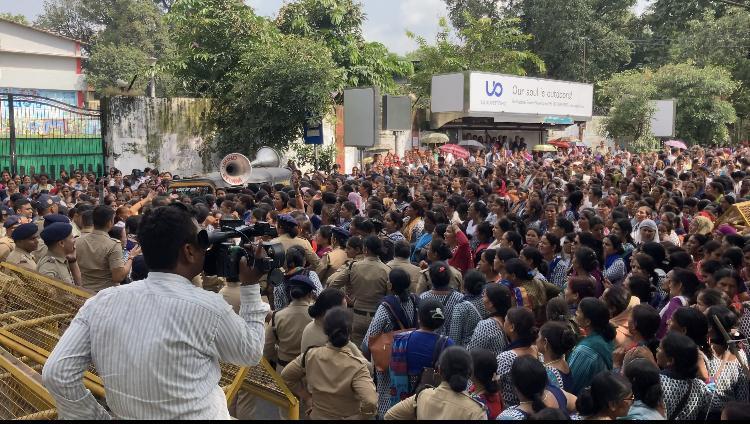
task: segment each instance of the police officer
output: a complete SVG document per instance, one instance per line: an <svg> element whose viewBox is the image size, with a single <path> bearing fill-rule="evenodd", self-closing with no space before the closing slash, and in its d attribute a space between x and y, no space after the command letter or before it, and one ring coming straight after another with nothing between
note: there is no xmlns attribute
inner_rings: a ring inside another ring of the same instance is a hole
<svg viewBox="0 0 750 424"><path fill-rule="evenodd" d="M37 234L37 226L33 223L19 225L12 233L12 238L15 243L15 249L8 255L7 262L33 271L37 271L37 265L31 252L35 251L38 247L39 242L39 238Z"/></svg>
<svg viewBox="0 0 750 424"><path fill-rule="evenodd" d="M409 276L411 282L410 286L410 290L412 293L416 293L417 286L421 275L421 269L413 264L409 261L410 251L410 244L404 240L402 240L395 244L395 249L394 251L395 255L394 259L388 262L387 265L394 269L403 269Z"/></svg>
<svg viewBox="0 0 750 424"><path fill-rule="evenodd" d="M0 262L4 262L8 257L15 247L15 244L11 236L14 229L20 225L20 217L13 215L5 219L3 226L6 232L6 233L0 240Z"/></svg>
<svg viewBox="0 0 750 424"><path fill-rule="evenodd" d="M464 348L457 346L452 346L445 349L439 358L439 366L442 382L435 388L427 388L391 407L384 416L385 420L486 420L488 414L481 403L465 392L467 384L472 373L472 358Z"/></svg>
<svg viewBox="0 0 750 424"><path fill-rule="evenodd" d="M282 371L281 376L292 391L301 398L302 404L309 405L304 414L311 419L366 419L375 415L377 407L377 395L373 381L367 366L367 360L357 355L351 348L350 337L351 320L348 312L339 306L325 313L324 329L329 341L322 347L312 347L298 356Z"/></svg>
<svg viewBox="0 0 750 424"><path fill-rule="evenodd" d="M279 236L271 240L271 243L280 243L286 252L292 246L299 246L303 248L305 252L305 257L307 264L311 269L317 269L320 260L312 247L310 242L304 239L297 237L299 233L299 229L297 221L290 215L286 214L282 214L278 216L277 228Z"/></svg>
<svg viewBox="0 0 750 424"><path fill-rule="evenodd" d="M51 215L57 215L60 201L59 197L51 196L48 194L41 194L37 199L36 209L37 211L37 217L34 222L35 222L38 228L37 235L41 235L41 233L44 228L45 218ZM39 243L39 247L36 251L32 252L37 263L46 253L46 245L43 243Z"/></svg>
<svg viewBox="0 0 750 424"><path fill-rule="evenodd" d="M364 259L354 262L350 266L346 266L338 273L331 277L330 286L336 288L345 288L345 292L351 294L354 315L353 322L352 340L356 346L360 346L375 313L383 298L390 291L388 286L390 267L380 261L379 256L382 250L382 243L377 236L371 235L364 240L365 255Z"/></svg>
<svg viewBox="0 0 750 424"><path fill-rule="evenodd" d="M270 360L277 363L279 371L300 354L301 341L303 330L312 319L307 311L314 298L315 285L309 277L302 275L296 275L287 282L289 293L291 297L291 303L282 309L273 312L270 324L266 329L266 337L264 351L264 356Z"/></svg>
<svg viewBox="0 0 750 424"><path fill-rule="evenodd" d="M447 262L452 256L450 248L443 240L433 240L430 244L427 255L428 261L431 263L437 261L442 261ZM427 263L423 261L420 266L424 268L421 272L421 276L418 283L416 293L421 294L431 289L432 286ZM449 266L449 270L451 274L449 285L452 288L461 292L462 282L462 274L459 270L452 266Z"/></svg>
<svg viewBox="0 0 750 424"><path fill-rule="evenodd" d="M42 219L36 221L37 227L42 222L42 230L52 224L57 223L70 223L70 220L66 216L58 214L48 214ZM40 245L36 251L32 252L37 263L39 262L41 258L47 255L48 248L45 243L39 243ZM38 231L38 235L41 236L41 231Z"/></svg>
<svg viewBox="0 0 750 424"><path fill-rule="evenodd" d="M334 249L324 255L321 259L316 271L321 281L322 282L326 282L328 278L342 266L344 265L347 260L347 254L345 249L346 243L350 236L349 232L339 227L332 227L333 245Z"/></svg>
<svg viewBox="0 0 750 424"><path fill-rule="evenodd" d="M72 224L67 223L57 222L45 227L41 234L41 238L44 242L48 249L46 255L41 258L37 266L37 272L55 279L72 285L81 283L76 281L70 269L70 258L75 258L75 247ZM72 263L76 263L74 259Z"/></svg>

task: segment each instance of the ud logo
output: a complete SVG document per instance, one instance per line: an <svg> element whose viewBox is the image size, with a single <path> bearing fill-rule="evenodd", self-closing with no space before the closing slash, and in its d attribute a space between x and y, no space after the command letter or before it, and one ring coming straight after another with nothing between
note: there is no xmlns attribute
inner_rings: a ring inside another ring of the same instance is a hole
<svg viewBox="0 0 750 424"><path fill-rule="evenodd" d="M503 93L503 87L502 83L493 81L492 87L490 89L490 81L486 80L488 81L485 81L485 86L486 94L490 97L494 95L496 97L501 97Z"/></svg>

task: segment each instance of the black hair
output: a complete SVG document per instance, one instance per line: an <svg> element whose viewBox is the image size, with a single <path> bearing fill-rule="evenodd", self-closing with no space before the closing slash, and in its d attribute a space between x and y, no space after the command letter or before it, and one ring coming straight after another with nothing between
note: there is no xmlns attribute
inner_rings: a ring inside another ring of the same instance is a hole
<svg viewBox="0 0 750 424"><path fill-rule="evenodd" d="M536 269L543 275L547 274L548 270L548 265L545 260L538 248L529 246L525 248L521 251L521 254L532 262L532 267Z"/></svg>
<svg viewBox="0 0 750 424"><path fill-rule="evenodd" d="M747 402L733 401L725 403L722 413L722 420L743 420L745 421L750 420L750 409Z"/></svg>
<svg viewBox="0 0 750 424"><path fill-rule="evenodd" d="M490 303L495 310L496 311L490 315L494 316L505 317L508 311L511 307L511 294L509 289L507 286L500 284L488 284L485 289L485 293Z"/></svg>
<svg viewBox="0 0 750 424"><path fill-rule="evenodd" d="M579 395L576 401L576 409L582 416L587 417L600 413L606 410L611 402L618 402L624 399L631 391L631 384L626 378L618 373L609 371L596 374L593 378L590 386L585 388Z"/></svg>
<svg viewBox="0 0 750 424"><path fill-rule="evenodd" d="M576 260L579 266L585 271L590 273L597 269L600 265L598 256L594 250L586 246L582 246L576 250L575 255Z"/></svg>
<svg viewBox="0 0 750 424"><path fill-rule="evenodd" d="M332 237L333 235L332 226L325 225L320 227L318 231L319 235L329 243L329 246L332 242Z"/></svg>
<svg viewBox="0 0 750 424"><path fill-rule="evenodd" d="M548 241L551 245L553 249L553 252L557 253L561 251L562 248L560 242L560 238L556 235L554 233L548 232L541 237L546 237Z"/></svg>
<svg viewBox="0 0 750 424"><path fill-rule="evenodd" d="M438 361L438 366L440 370L440 374L443 381L447 382L451 389L455 392L460 393L467 389L466 388L473 371L473 363L472 358L468 351L464 348L459 346L449 346L441 354Z"/></svg>
<svg viewBox="0 0 750 424"><path fill-rule="evenodd" d="M349 247L362 251L364 246L362 238L358 236L352 236L348 238L347 243L347 247Z"/></svg>
<svg viewBox="0 0 750 424"><path fill-rule="evenodd" d="M402 258L409 258L411 253L411 248L409 244L406 240L400 240L395 244L394 249L394 253L395 257Z"/></svg>
<svg viewBox="0 0 750 424"><path fill-rule="evenodd" d="M313 290L313 288L306 284L294 282L295 281L290 281L287 286L291 299L301 299L309 295Z"/></svg>
<svg viewBox="0 0 750 424"><path fill-rule="evenodd" d="M98 230L102 230L110 226L115 213L114 209L108 206L97 206L93 211L93 220L94 228ZM190 217L192 218L192 214Z"/></svg>
<svg viewBox="0 0 750 424"><path fill-rule="evenodd" d="M671 331L661 340L661 348L667 357L672 359L672 364L671 371L677 379L691 379L696 378L698 371L698 367L697 363L698 357L698 347L694 341L689 337L673 331Z"/></svg>
<svg viewBox="0 0 750 424"><path fill-rule="evenodd" d="M743 262L743 252L741 248L735 246L731 246L724 250L721 257L721 260L723 264L730 267L735 270L741 269Z"/></svg>
<svg viewBox="0 0 750 424"><path fill-rule="evenodd" d="M631 275L628 279L629 290L630 290L632 294L639 298L642 303L649 303L653 295L655 288L647 278L637 275Z"/></svg>
<svg viewBox="0 0 750 424"><path fill-rule="evenodd" d="M407 272L402 269L397 268L393 269L389 272L389 281L391 285L393 293L397 295L399 299L403 302L405 302L409 299L411 280Z"/></svg>
<svg viewBox="0 0 750 424"><path fill-rule="evenodd" d="M338 306L331 309L326 312L324 320L324 331L330 342L335 347L340 348L348 344L350 339L351 318L349 313L342 307Z"/></svg>
<svg viewBox="0 0 750 424"><path fill-rule="evenodd" d="M535 318L533 312L526 308L522 307L513 307L506 313L506 320L513 325L513 332L516 334L518 343L522 346L530 346L535 343L539 331L535 324Z"/></svg>
<svg viewBox="0 0 750 424"><path fill-rule="evenodd" d="M543 397L548 379L547 372L543 364L534 357L530 355L523 355L515 359L511 367L511 375L513 383L518 393L531 400L532 408L534 412L538 412L546 407L543 401Z"/></svg>
<svg viewBox="0 0 750 424"><path fill-rule="evenodd" d="M568 280L568 287L570 291L578 296L579 301L585 298L590 297L594 297L596 292L594 280L588 277L570 277Z"/></svg>
<svg viewBox="0 0 750 424"><path fill-rule="evenodd" d="M507 231L503 234L507 239L508 242L510 242L511 246L516 252L520 252L523 246L523 238L518 232L514 231Z"/></svg>
<svg viewBox="0 0 750 424"><path fill-rule="evenodd" d="M496 255L496 249L486 249L482 251L481 255L483 255L484 256L486 261L492 266L494 260Z"/></svg>
<svg viewBox="0 0 750 424"><path fill-rule="evenodd" d="M443 240L439 239L433 239L430 244L430 250L432 250L440 261L446 261L452 258L452 253L450 248L447 243Z"/></svg>
<svg viewBox="0 0 750 424"><path fill-rule="evenodd" d="M563 410L556 408L547 407L534 414L531 415L530 420L556 421L569 421L570 418Z"/></svg>
<svg viewBox="0 0 750 424"><path fill-rule="evenodd" d="M374 225L372 221L362 216L357 215L352 219L351 227L359 230L365 234L371 234L374 230Z"/></svg>
<svg viewBox="0 0 750 424"><path fill-rule="evenodd" d="M505 267L506 275L511 275L515 276L518 280L523 281L529 281L533 279L529 268L523 261L519 259L513 258L505 261Z"/></svg>
<svg viewBox="0 0 750 424"><path fill-rule="evenodd" d="M483 221L477 225L475 234L479 240L492 240L493 236L492 226L488 221Z"/></svg>
<svg viewBox="0 0 750 424"><path fill-rule="evenodd" d="M449 286L451 275L449 267L447 263L442 261L437 261L430 264L428 271L433 288L438 289L443 289Z"/></svg>
<svg viewBox="0 0 750 424"><path fill-rule="evenodd" d="M632 233L632 225L629 219L620 219L615 221L615 224L617 224L621 231L623 235L624 241L634 244L631 233Z"/></svg>
<svg viewBox="0 0 750 424"><path fill-rule="evenodd" d="M722 334L721 328L716 324L714 317L716 317L725 331L731 335L731 329L734 328L737 323L738 319L737 315L726 306L722 305L717 305L707 309L705 313L710 327L714 330L713 335L710 339L710 343L724 347L726 349L728 345Z"/></svg>
<svg viewBox="0 0 750 424"><path fill-rule="evenodd" d="M500 260L505 261L518 258L518 252L517 252L511 248L502 247L497 249L496 250L496 259L498 256Z"/></svg>
<svg viewBox="0 0 750 424"><path fill-rule="evenodd" d="M464 276L463 281L464 289L467 294L472 295L480 295L483 289L486 282L486 279L483 273L475 269L470 269Z"/></svg>
<svg viewBox="0 0 750 424"><path fill-rule="evenodd" d="M606 289L601 298L607 305L610 310L611 317L613 318L626 310L630 302L631 294L627 289L622 286L616 286L616 285Z"/></svg>
<svg viewBox="0 0 750 424"><path fill-rule="evenodd" d="M418 313L420 326L427 328L431 330L435 330L439 328L444 324L446 319L444 307L442 303L436 299L424 299L420 301L418 308Z"/></svg>
<svg viewBox="0 0 750 424"><path fill-rule="evenodd" d="M630 381L634 398L637 401L641 401L647 406L653 409L657 409L663 397L663 392L661 387L660 372L659 368L652 361L642 358L637 358L624 365L624 375Z"/></svg>
<svg viewBox="0 0 750 424"><path fill-rule="evenodd" d="M159 272L173 270L177 264L180 250L185 244L197 242L197 229L193 221L192 215L183 204L183 206L170 206L151 209L144 214L138 229L138 239L149 270ZM102 219L108 217L104 222L110 222L115 213L110 207L100 206L93 210L95 224L97 217L97 211L100 225Z"/></svg>
<svg viewBox="0 0 750 424"><path fill-rule="evenodd" d="M556 223L555 223L557 227L559 227L563 229L565 234L572 233L574 232L575 228L574 224L567 219L563 217L559 217L561 218L557 218Z"/></svg>
<svg viewBox="0 0 750 424"><path fill-rule="evenodd" d="M681 294L689 299L689 304L694 304L696 300L696 295L701 283L696 274L693 272L683 268L676 268L672 270L673 274L672 280L681 283Z"/></svg>
<svg viewBox="0 0 750 424"><path fill-rule="evenodd" d="M706 315L695 308L689 307L679 307L673 314L671 319L686 331L685 335L691 339L710 359L713 355L708 342L708 333L709 323Z"/></svg>
<svg viewBox="0 0 750 424"><path fill-rule="evenodd" d="M631 315L633 322L635 328L644 340L646 347L648 347L655 356L659 342L656 336L661 323L661 318L658 311L649 304L641 304L635 306L632 310Z"/></svg>
<svg viewBox="0 0 750 424"><path fill-rule="evenodd" d="M687 268L691 266L693 262L691 255L686 251L681 249L674 252L669 255L669 267L673 269L676 268Z"/></svg>
<svg viewBox="0 0 750 424"><path fill-rule="evenodd" d="M574 348L578 341L577 335L570 326L563 322L559 321L549 321L543 325L539 331L557 357L562 357L570 352Z"/></svg>
<svg viewBox="0 0 750 424"><path fill-rule="evenodd" d="M591 297L582 299L578 306L584 317L588 319L591 323L591 329L600 335L608 342L613 340L616 334L616 330L609 321L610 318L608 309L605 303L599 299Z"/></svg>
<svg viewBox="0 0 750 424"><path fill-rule="evenodd" d="M344 248L346 245L349 238L350 237L345 234L341 233L332 231L332 235L332 238L336 243L339 247ZM331 227L331 231L334 227L329 225L324 227Z"/></svg>
<svg viewBox="0 0 750 424"><path fill-rule="evenodd" d="M724 241L728 243L729 245L735 247L742 248L744 247L746 243L745 239L742 235L738 234L728 234L724 236Z"/></svg>
<svg viewBox="0 0 750 424"><path fill-rule="evenodd" d="M725 294L721 290L714 288L705 288L699 292L697 297L702 299L704 304L708 307L719 305L726 305L726 302L724 298Z"/></svg>
<svg viewBox="0 0 750 424"><path fill-rule="evenodd" d="M286 259L285 263L287 269L291 269L297 267L301 267L305 265L305 252L303 248L299 246L292 246L287 249L285 253Z"/></svg>
<svg viewBox="0 0 750 424"><path fill-rule="evenodd" d="M625 251L622 245L622 243L620 239L616 236L612 234L604 237L609 240L612 245L614 250L617 254L621 255L625 254Z"/></svg>
<svg viewBox="0 0 750 424"><path fill-rule="evenodd" d="M563 297L559 296L550 299L547 303L545 309L547 321L555 321L566 322L571 318L570 309L567 303Z"/></svg>
<svg viewBox="0 0 750 424"><path fill-rule="evenodd" d="M314 303L308 307L308 313L313 319L323 317L328 310L334 307L341 306L344 298L344 293L340 289L332 288L326 288L318 295Z"/></svg>
<svg viewBox="0 0 750 424"><path fill-rule="evenodd" d="M294 238L298 236L299 232L299 226L295 221L295 225L282 220L278 220L277 222L278 228L282 229L289 237Z"/></svg>
<svg viewBox="0 0 750 424"><path fill-rule="evenodd" d="M498 383L495 377L498 365L495 353L489 350L482 348L474 349L470 352L473 363L473 375L474 379L481 383L487 393L493 394L499 392L500 388Z"/></svg>

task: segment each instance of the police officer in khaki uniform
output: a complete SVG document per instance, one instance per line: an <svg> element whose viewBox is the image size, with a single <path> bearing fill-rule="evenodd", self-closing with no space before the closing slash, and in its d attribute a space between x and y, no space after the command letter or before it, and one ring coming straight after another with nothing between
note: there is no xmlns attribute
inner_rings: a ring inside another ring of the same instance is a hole
<svg viewBox="0 0 750 424"><path fill-rule="evenodd" d="M51 196L48 194L41 194L37 199L37 204L36 208L38 213L37 218L34 222L35 222L38 228L37 236L40 235L45 226L46 217L52 215L58 215L60 198L55 196ZM32 252L37 263L42 257L46 255L47 246L43 243L39 243L39 246L36 251ZM68 223L69 219L64 217Z"/></svg>
<svg viewBox="0 0 750 424"><path fill-rule="evenodd" d="M37 265L31 252L35 251L38 247L39 242L39 238L37 234L37 226L33 223L19 225L12 233L12 238L15 243L15 249L8 255L7 262L33 271L37 271Z"/></svg>
<svg viewBox="0 0 750 424"><path fill-rule="evenodd" d="M427 256L429 263L437 261L442 261L447 262L453 256L450 247L442 240L437 239L431 242L428 249ZM423 261L419 266L423 268L421 277L417 287L417 294L421 294L431 289L431 282L428 269L426 269L428 266L427 262ZM462 273L454 267L450 266L449 267L451 274L449 285L452 288L461 291L462 285Z"/></svg>
<svg viewBox="0 0 750 424"><path fill-rule="evenodd" d="M410 252L410 244L404 240L402 240L395 244L395 258L386 264L393 269L403 269L409 276L411 282L410 286L410 290L412 293L416 293L417 288L421 274L421 269L417 266L413 265L409 260Z"/></svg>
<svg viewBox="0 0 750 424"><path fill-rule="evenodd" d="M274 311L270 323L266 328L266 337L264 349L264 356L271 361L277 363L279 371L300 354L300 349L303 330L312 319L309 315L308 310L313 301L315 285L309 277L302 275L296 275L287 282L287 287L292 300L290 304L280 310Z"/></svg>
<svg viewBox="0 0 750 424"><path fill-rule="evenodd" d="M310 242L304 239L297 237L299 233L298 222L290 215L286 214L282 214L278 216L277 228L279 236L271 240L271 243L280 243L286 252L292 246L299 246L303 248L305 252L305 257L307 265L310 269L315 269L319 266L320 259L312 248Z"/></svg>
<svg viewBox="0 0 750 424"><path fill-rule="evenodd" d="M42 224L42 230L52 224L57 223L71 223L68 217L56 213L54 214L49 214L45 215L42 219L35 221L38 228L41 222ZM40 260L41 258L47 255L48 248L46 244L42 242L36 251L32 252L38 264ZM41 231L38 231L38 235L41 236Z"/></svg>
<svg viewBox="0 0 750 424"><path fill-rule="evenodd" d="M0 262L6 261L11 252L15 249L15 244L11 236L14 229L20 225L20 218L14 215L7 218L3 224L4 229L6 230L6 234L0 240Z"/></svg>
<svg viewBox="0 0 750 424"><path fill-rule="evenodd" d="M329 277L332 275L346 263L348 257L345 249L346 243L350 236L349 232L339 227L333 227L332 231L333 235L333 250L327 253L321 258L318 266L315 270L319 277L321 282L325 284Z"/></svg>
<svg viewBox="0 0 750 424"><path fill-rule="evenodd" d="M97 292L105 288L117 285L127 277L130 271L134 257L140 255L140 245L132 250L128 259L124 260L123 248L119 240L109 237L108 232L113 226L115 211L107 206L97 206L93 212L94 229L91 233L85 234L75 240L75 245L81 276L81 285L86 288Z"/></svg>
<svg viewBox="0 0 750 424"><path fill-rule="evenodd" d="M487 420L488 413L483 405L465 392L472 370L472 360L470 354L463 347L452 346L445 349L440 356L438 367L443 381L436 387L427 388L391 407L383 417L387 420Z"/></svg>
<svg viewBox="0 0 750 424"><path fill-rule="evenodd" d="M55 279L72 285L77 284L70 269L70 264L68 258L75 255L75 245L72 231L73 229L72 225L67 223L54 223L45 227L41 234L41 238L48 247L47 254L41 258L37 266L37 272Z"/></svg>
<svg viewBox="0 0 750 424"><path fill-rule="evenodd" d="M307 416L312 419L366 419L375 415L377 408L377 395L373 381L367 366L367 360L357 355L350 347L350 331L351 321L349 313L339 306L328 311L325 317L324 326L329 342L321 347L312 347L297 357L282 371L281 376L292 391L300 397L304 404L310 405L305 411Z"/></svg>
<svg viewBox="0 0 750 424"><path fill-rule="evenodd" d="M420 271L419 281L417 285L417 289L415 293L421 294L431 289L432 286L428 268ZM462 286L462 276L460 271L454 267L449 265L449 270L451 274L449 285L453 289L460 291Z"/></svg>
<svg viewBox="0 0 750 424"><path fill-rule="evenodd" d="M367 331L370 323L383 297L389 293L388 276L391 268L380 261L379 256L382 249L382 243L377 236L369 236L364 240L365 256L361 261L354 262L351 266L344 266L342 271L331 277L330 287L345 289L345 293L351 293L354 314L353 321L352 340L356 345L360 346Z"/></svg>
<svg viewBox="0 0 750 424"><path fill-rule="evenodd" d="M325 287L330 286L331 282L339 278L341 273L345 272L345 268L350 268L354 262L360 261L364 259L362 238L358 236L352 236L347 241L345 251L346 255L346 259L343 264L328 277L325 281L321 280ZM348 297L351 293L347 293Z"/></svg>
<svg viewBox="0 0 750 424"><path fill-rule="evenodd" d="M223 287L219 290L219 294L223 296L224 300L230 305L231 305L235 313L239 313L239 311L241 304L241 283L237 282L225 282Z"/></svg>

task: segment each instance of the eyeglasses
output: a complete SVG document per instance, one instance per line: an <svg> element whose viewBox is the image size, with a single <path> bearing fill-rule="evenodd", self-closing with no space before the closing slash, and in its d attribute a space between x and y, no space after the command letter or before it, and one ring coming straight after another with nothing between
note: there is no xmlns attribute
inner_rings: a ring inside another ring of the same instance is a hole
<svg viewBox="0 0 750 424"><path fill-rule="evenodd" d="M634 394L631 394L631 395L622 399L624 401L630 402L634 402L635 399Z"/></svg>

